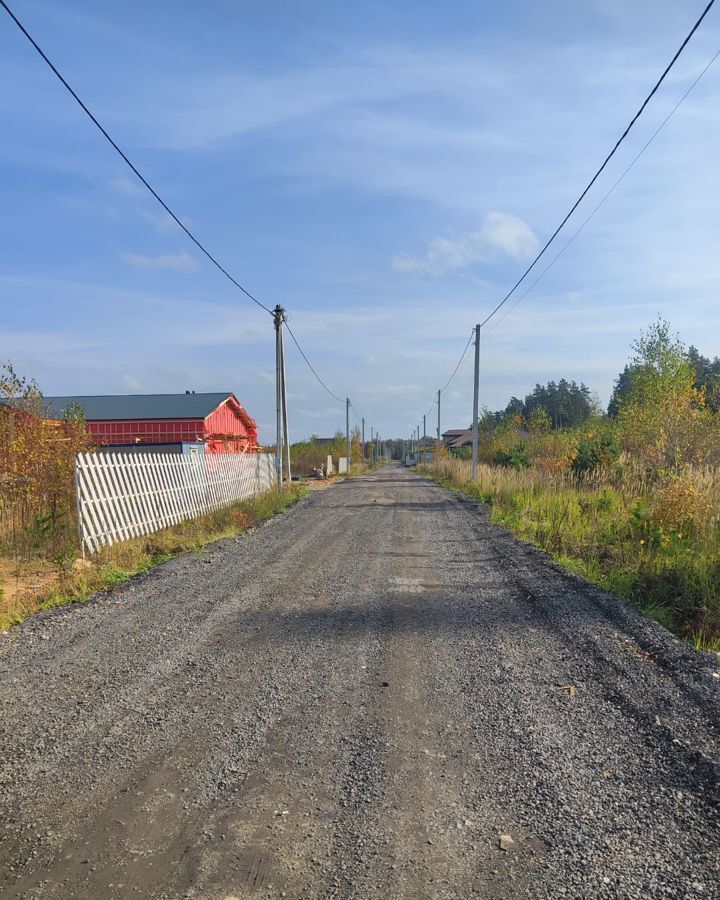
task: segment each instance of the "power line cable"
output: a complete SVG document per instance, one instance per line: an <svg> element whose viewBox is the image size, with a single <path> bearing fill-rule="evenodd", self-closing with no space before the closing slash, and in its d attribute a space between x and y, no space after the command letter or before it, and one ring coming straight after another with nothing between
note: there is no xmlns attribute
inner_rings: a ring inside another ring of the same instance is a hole
<svg viewBox="0 0 720 900"><path fill-rule="evenodd" d="M601 165L564 218L524 272L511 289L484 320L480 324L480 328L487 324L506 303L545 253L595 183L655 94L716 1L709 0L704 10L643 102Z"/></svg>
<svg viewBox="0 0 720 900"><path fill-rule="evenodd" d="M441 393L444 393L454 379L458 371L473 340L475 329L473 328L460 358L456 366L447 382L441 389Z"/></svg>
<svg viewBox="0 0 720 900"><path fill-rule="evenodd" d="M119 146L54 64L13 11L5 0L0 0L0 4L60 82L121 158L167 213L198 248L226 278L254 303L271 315L275 315L273 311L258 299L232 276L191 231L165 201ZM318 374L307 357L287 322L285 322L288 331L303 359L323 388L338 402L345 402L332 392Z"/></svg>
<svg viewBox="0 0 720 900"><path fill-rule="evenodd" d="M339 397L331 391L319 375L310 362L299 343L286 320L285 326L292 339L306 364L324 390L335 400L340 403L346 403L345 399Z"/></svg>
<svg viewBox="0 0 720 900"><path fill-rule="evenodd" d="M502 323L543 278L586 227L594 216L614 192L662 130L705 74L720 56L720 49L713 56L677 102L673 108L615 182L594 208L568 241L527 289L505 312L485 333L485 338Z"/></svg>
<svg viewBox="0 0 720 900"><path fill-rule="evenodd" d="M474 337L475 329L473 328L472 330L458 362L450 377L445 384L440 390L441 393L444 393L454 379L466 355L468 349ZM436 396L431 406L425 415L427 416L431 412L437 401Z"/></svg>
<svg viewBox="0 0 720 900"><path fill-rule="evenodd" d="M247 297L258 306L273 316L272 311L233 277L193 234L146 179L114 140L92 112L63 76L8 5L6 0L0 0L0 4L5 10L20 30L65 88L117 153L168 214L206 257L215 265L217 269Z"/></svg>

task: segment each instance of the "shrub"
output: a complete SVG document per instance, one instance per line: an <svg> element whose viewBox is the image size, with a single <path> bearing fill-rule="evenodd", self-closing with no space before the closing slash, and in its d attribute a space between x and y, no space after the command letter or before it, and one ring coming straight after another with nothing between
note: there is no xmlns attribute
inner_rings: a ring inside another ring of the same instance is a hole
<svg viewBox="0 0 720 900"><path fill-rule="evenodd" d="M74 544L76 512L74 478L75 455L92 447L83 417L73 410L61 420L46 419L42 395L36 383L20 378L9 364L0 369L0 402L0 434L0 541L6 552L18 558L24 558L30 553L40 553L49 558L64 551L68 541Z"/></svg>
<svg viewBox="0 0 720 900"><path fill-rule="evenodd" d="M494 461L496 465L518 469L528 468L531 463L527 455L526 449L524 444L517 444L508 450L498 449L495 454Z"/></svg>
<svg viewBox="0 0 720 900"><path fill-rule="evenodd" d="M613 430L607 428L601 430L586 432L581 438L577 447L576 455L571 464L571 470L580 476L601 469L609 469L618 461L620 454L620 447L616 436Z"/></svg>
<svg viewBox="0 0 720 900"><path fill-rule="evenodd" d="M659 318L635 344L635 356L631 363L633 373L629 392L619 402L619 424L623 447L644 462L647 467L658 470L678 470L683 464L705 462L712 451L711 443L707 439L709 430L717 434L717 420L705 406L704 390L695 386L696 374L688 359L684 346L679 339L671 337L668 323Z"/></svg>
<svg viewBox="0 0 720 900"><path fill-rule="evenodd" d="M693 530L706 523L711 513L710 507L706 497L702 495L693 482L686 478L678 477L670 480L658 488L655 495L651 517L653 522L664 528Z"/></svg>

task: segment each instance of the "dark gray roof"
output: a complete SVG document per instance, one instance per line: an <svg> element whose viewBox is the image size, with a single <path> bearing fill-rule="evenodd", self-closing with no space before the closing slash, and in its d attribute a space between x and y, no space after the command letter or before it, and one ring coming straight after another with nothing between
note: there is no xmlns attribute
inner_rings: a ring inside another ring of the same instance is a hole
<svg viewBox="0 0 720 900"><path fill-rule="evenodd" d="M45 411L49 418L60 418L65 410L74 403L83 408L86 420L110 420L204 418L231 396L231 392L214 392L212 393L127 395L73 396L44 397Z"/></svg>
<svg viewBox="0 0 720 900"><path fill-rule="evenodd" d="M472 443L472 430L468 429L469 430L464 430L456 437L448 442L448 448L465 446Z"/></svg>

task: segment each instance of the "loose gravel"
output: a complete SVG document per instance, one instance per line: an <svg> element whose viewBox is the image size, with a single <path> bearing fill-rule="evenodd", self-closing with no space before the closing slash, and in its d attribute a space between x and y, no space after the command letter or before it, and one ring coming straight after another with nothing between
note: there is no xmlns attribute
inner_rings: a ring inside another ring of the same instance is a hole
<svg viewBox="0 0 720 900"><path fill-rule="evenodd" d="M330 898L713 898L720 898L720 673L716 659L695 651L604 592L555 566L544 555L490 523L485 508L394 466L315 494L254 532L175 559L85 604L40 614L0 638L0 895L15 898L152 898L156 900L236 900L247 897Z"/></svg>

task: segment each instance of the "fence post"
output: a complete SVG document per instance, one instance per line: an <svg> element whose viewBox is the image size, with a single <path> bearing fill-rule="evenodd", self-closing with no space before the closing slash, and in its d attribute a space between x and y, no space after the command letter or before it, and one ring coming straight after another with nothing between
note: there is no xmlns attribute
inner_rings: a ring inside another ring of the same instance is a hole
<svg viewBox="0 0 720 900"><path fill-rule="evenodd" d="M79 467L79 454L75 456L74 475L74 481L76 497L76 509L78 533L80 541L81 558L85 559L85 541L83 528L82 505L80 483L78 467Z"/></svg>

